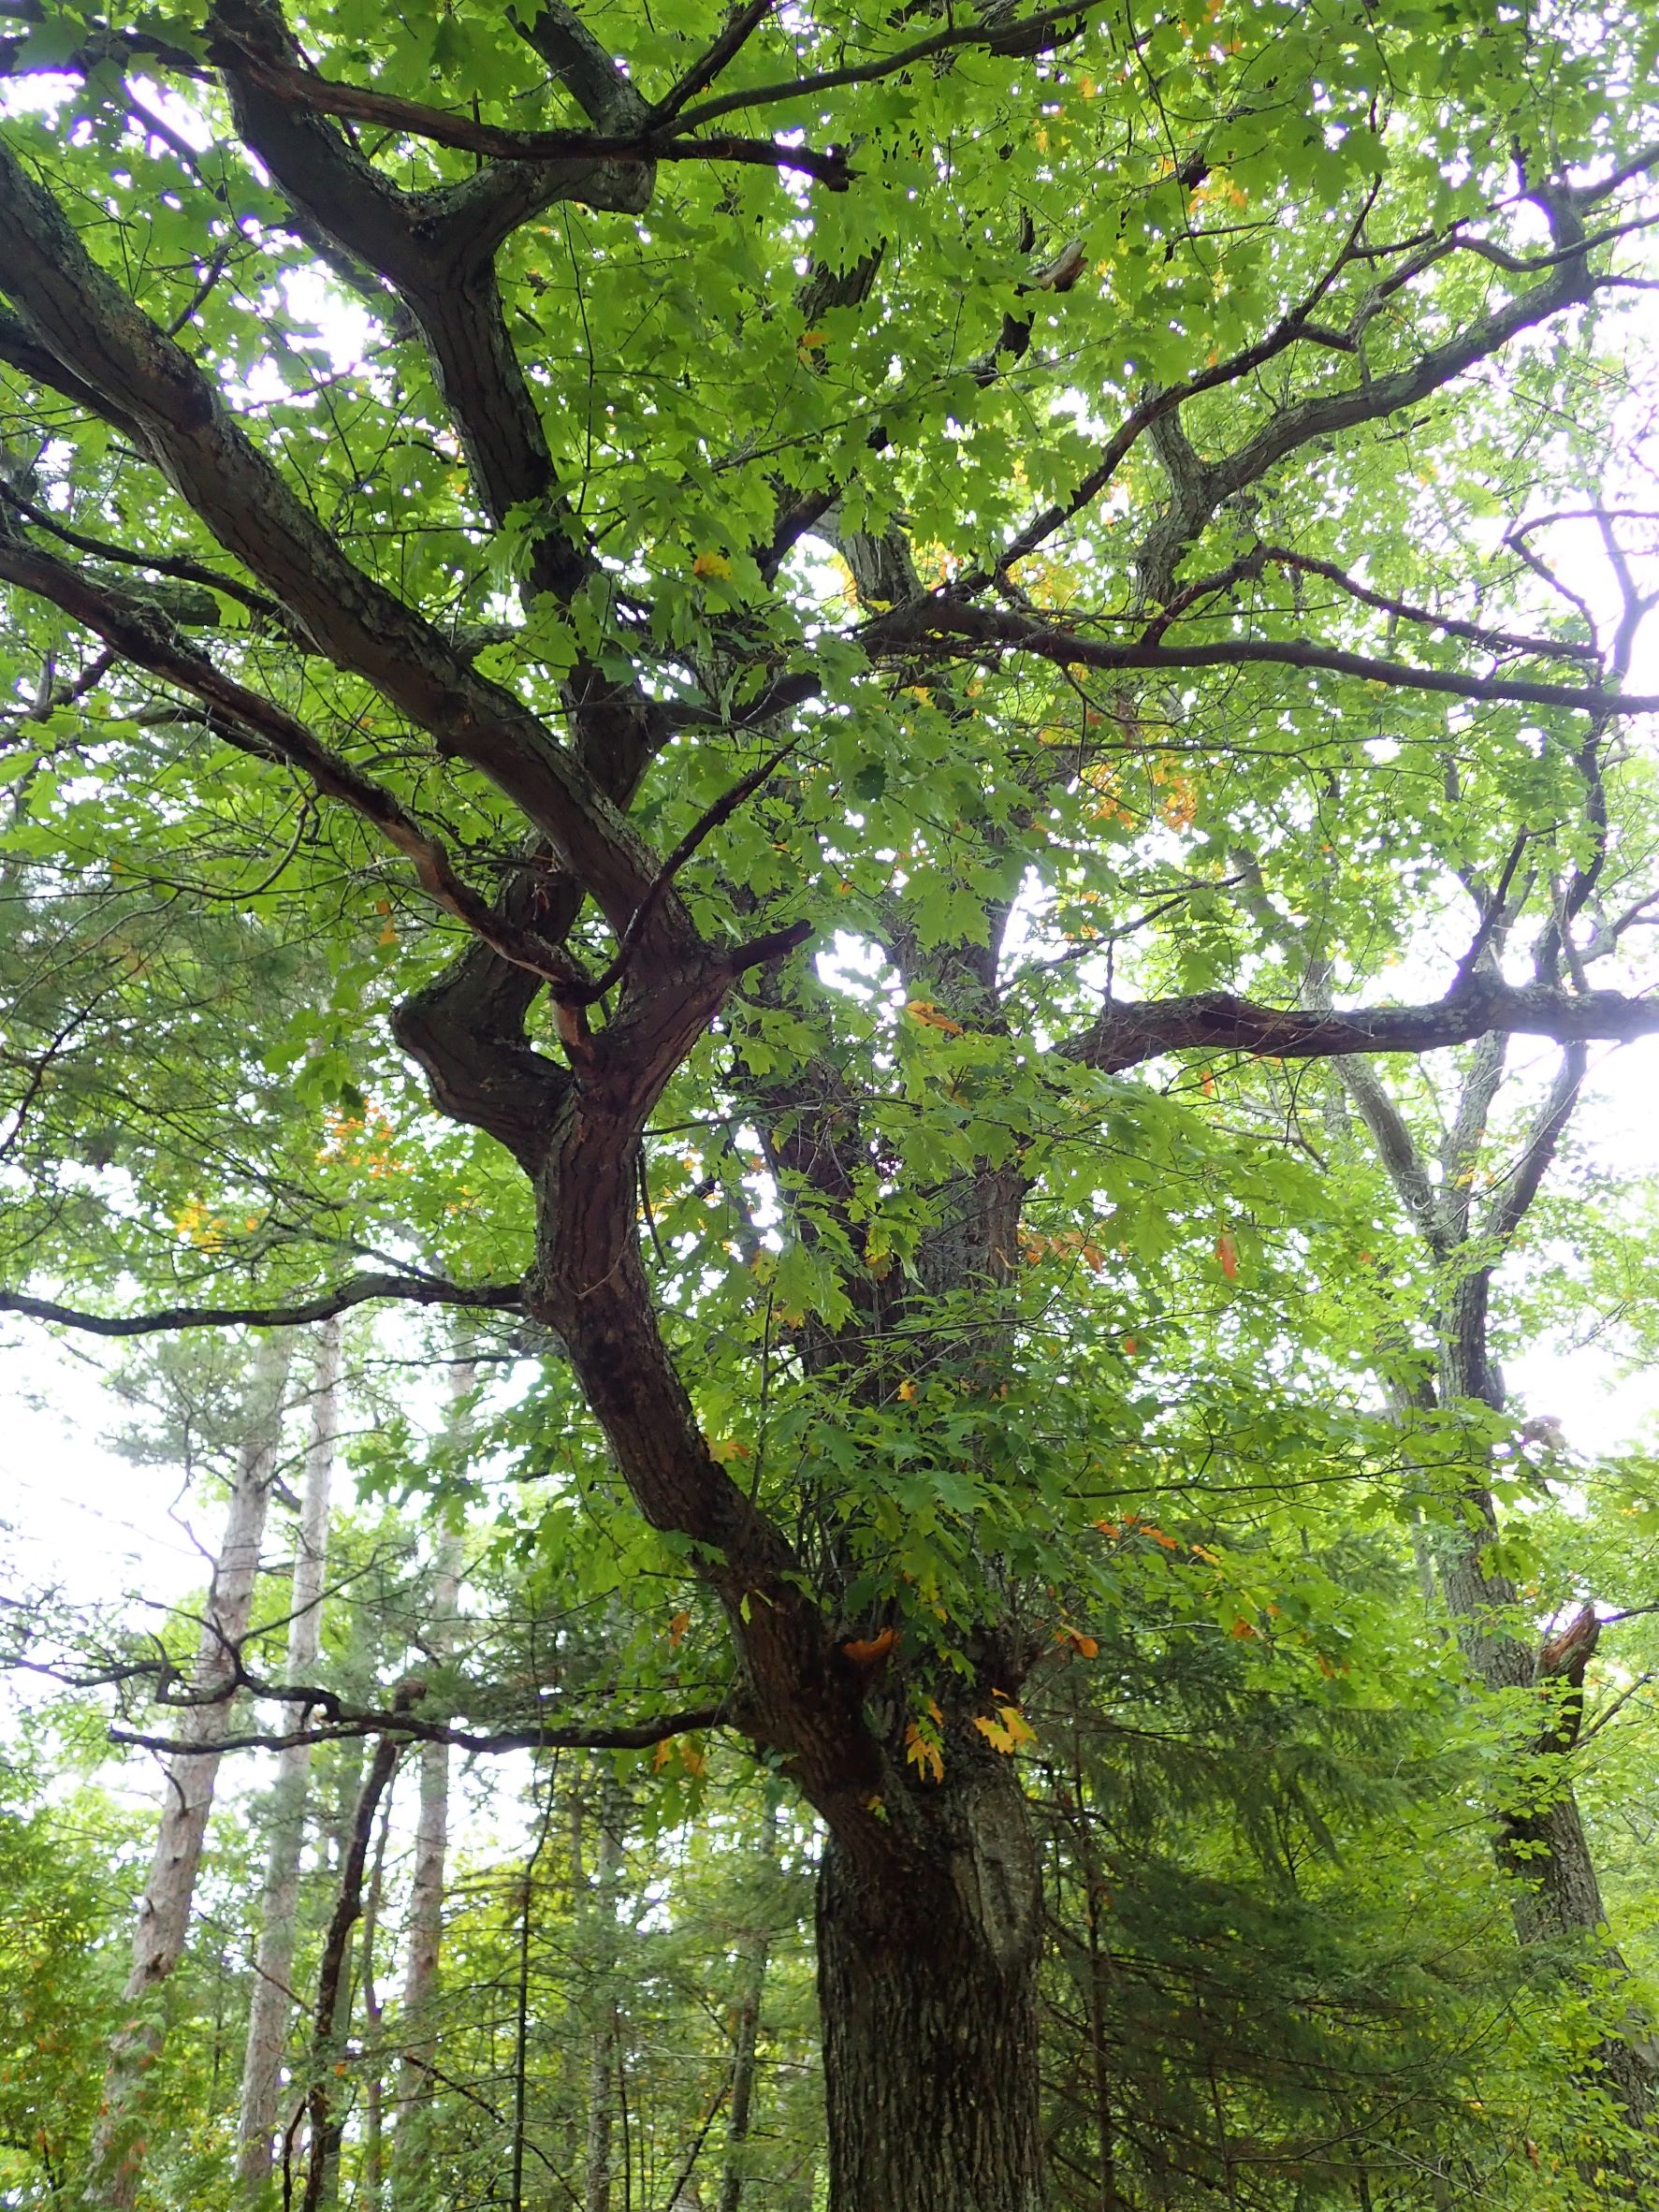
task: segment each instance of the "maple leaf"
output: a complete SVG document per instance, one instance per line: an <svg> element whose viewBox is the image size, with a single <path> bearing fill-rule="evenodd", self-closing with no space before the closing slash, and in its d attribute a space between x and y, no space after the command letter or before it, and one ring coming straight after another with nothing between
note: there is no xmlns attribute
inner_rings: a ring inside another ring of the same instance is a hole
<svg viewBox="0 0 1659 2212"><path fill-rule="evenodd" d="M1223 1231L1217 1238L1215 1249L1216 1259L1226 1278L1230 1281L1237 1279L1239 1269L1236 1242L1231 1231Z"/></svg>
<svg viewBox="0 0 1659 2212"><path fill-rule="evenodd" d="M929 1776L936 1782L942 1781L944 1766L941 1749L936 1740L913 1721L907 1725L905 1735L906 1761L916 1768L919 1775Z"/></svg>
<svg viewBox="0 0 1659 2212"><path fill-rule="evenodd" d="M701 579L712 578L728 579L733 576L733 565L729 557L715 551L704 551L695 557L692 563L692 575Z"/></svg>
<svg viewBox="0 0 1659 2212"><path fill-rule="evenodd" d="M995 1749L1005 1755L1011 1754L1021 1744L1035 1741L1035 1732L1012 1702L1002 1702L997 1705L994 1715L974 1716L973 1725Z"/></svg>
<svg viewBox="0 0 1659 2212"><path fill-rule="evenodd" d="M672 1647L677 1648L684 1637L689 1627L691 1616L689 1610L681 1609L672 1616L668 1628L669 1639Z"/></svg>

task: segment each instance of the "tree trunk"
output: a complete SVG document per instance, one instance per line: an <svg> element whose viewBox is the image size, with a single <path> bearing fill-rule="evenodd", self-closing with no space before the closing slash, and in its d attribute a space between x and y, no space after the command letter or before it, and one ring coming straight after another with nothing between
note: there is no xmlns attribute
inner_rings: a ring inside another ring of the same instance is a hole
<svg viewBox="0 0 1659 2212"><path fill-rule="evenodd" d="M191 1685L194 1702L177 1710L177 1737L202 1749L176 1753L167 1762L164 1801L152 1864L140 1900L124 2002L132 2010L112 2039L105 2077L104 2097L91 2148L86 2205L118 2212L135 2204L145 2149L142 2132L147 2083L165 2039L160 1990L182 1956L220 1756L214 1746L227 1725L242 1640L248 1630L271 1479L280 1443L289 1339L272 1333L261 1339L255 1354L246 1437L230 1492L224 1535L210 1586Z"/></svg>
<svg viewBox="0 0 1659 2212"><path fill-rule="evenodd" d="M977 1758L953 1742L945 1781L909 1801L905 1815L925 1857L910 1884L882 1879L854 1864L832 1836L824 1850L818 1900L818 1961L827 2112L831 2205L846 2212L1041 2212L1043 2201L1039 2099L1037 1977L1041 1947L1041 1899L1039 1861L1017 1777L993 1752Z"/></svg>
<svg viewBox="0 0 1659 2212"><path fill-rule="evenodd" d="M615 1980L618 1949L617 1890L623 1859L622 1835L623 1809L620 1790L608 1772L602 1786L598 1810L593 1904L593 2016L589 2051L584 2201L587 2212L609 2212L611 2200L613 2103L618 2045Z"/></svg>
<svg viewBox="0 0 1659 2212"><path fill-rule="evenodd" d="M284 2052L294 2004L292 1983L300 1862L311 1756L310 1745L296 1745L279 1754L240 2101L238 2176L242 2190L256 2196L271 2176ZM319 1649L331 1482L338 1422L342 1326L337 1318L323 1324L316 1333L312 1413L292 1578L285 1676L290 1684L304 1681L313 1669Z"/></svg>
<svg viewBox="0 0 1659 2212"><path fill-rule="evenodd" d="M402 1746L395 1737L383 1737L378 1742L353 1814L341 1866L339 1890L321 1959L313 2030L310 2079L306 2099L307 2159L302 2212L318 2212L334 2186L343 2124L331 2093L336 2072L345 2072L342 2046L345 2018L349 2016L348 1965L350 1934L361 1913L364 1879L376 1816L384 1795L393 1779ZM394 1704L406 1700L402 1692Z"/></svg>
<svg viewBox="0 0 1659 2212"><path fill-rule="evenodd" d="M418 1753L418 1805L411 1880L405 1978L402 1994L403 2050L396 2093L398 2117L393 2147L393 2195L396 2202L422 2159L436 2045L430 2016L437 1992L446 1873L450 1756L448 1745L428 1741ZM464 1535L459 1520L445 1521L436 1548L428 1646L440 1664L447 1654L458 1605ZM475 1363L463 1359L451 1371L451 1430L454 1440L461 1441L461 1412L476 1383Z"/></svg>

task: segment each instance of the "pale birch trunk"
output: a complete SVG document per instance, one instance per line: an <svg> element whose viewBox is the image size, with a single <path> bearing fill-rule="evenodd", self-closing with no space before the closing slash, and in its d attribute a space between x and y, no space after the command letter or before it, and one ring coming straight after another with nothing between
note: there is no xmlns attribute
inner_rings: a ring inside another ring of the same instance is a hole
<svg viewBox="0 0 1659 2212"><path fill-rule="evenodd" d="M230 1492L225 1530L207 1600L191 1686L194 1702L178 1710L172 1725L178 1739L201 1749L177 1752L167 1759L163 1804L154 1852L139 1904L124 2001L131 2011L113 2037L107 2065L103 2101L93 2141L84 2202L88 2206L120 2212L135 2203L146 2147L143 2132L146 2083L165 2040L159 1992L182 1955L220 1758L215 1743L226 1731L241 1645L249 1625L270 1485L280 1445L284 1388L291 1348L285 1335L262 1337L255 1356L246 1435Z"/></svg>
<svg viewBox="0 0 1659 2212"><path fill-rule="evenodd" d="M238 2176L243 2193L256 2196L271 2177L280 2098L283 2058L294 2005L292 1975L311 1746L287 1746L279 1755L240 2098ZM336 1448L341 1363L341 1323L335 1317L324 1323L316 1333L313 1401L291 1588L285 1677L290 1685L305 1681L314 1669L320 1644L331 1485Z"/></svg>

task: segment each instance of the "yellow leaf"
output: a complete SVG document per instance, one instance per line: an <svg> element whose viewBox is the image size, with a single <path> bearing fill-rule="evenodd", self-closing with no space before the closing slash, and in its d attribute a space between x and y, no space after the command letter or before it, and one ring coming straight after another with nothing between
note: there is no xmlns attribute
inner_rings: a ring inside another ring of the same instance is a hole
<svg viewBox="0 0 1659 2212"><path fill-rule="evenodd" d="M692 564L692 575L699 578L712 578L729 579L733 575L733 564L728 557L713 550L697 554Z"/></svg>
<svg viewBox="0 0 1659 2212"><path fill-rule="evenodd" d="M1213 1550L1203 1545L1194 1544L1189 1548L1194 1555L1217 1567L1222 1564L1218 1555Z"/></svg>
<svg viewBox="0 0 1659 2212"><path fill-rule="evenodd" d="M912 1721L907 1726L905 1734L906 1761L915 1767L919 1775L928 1775L935 1783L942 1780L944 1766L941 1748Z"/></svg>
<svg viewBox="0 0 1659 2212"><path fill-rule="evenodd" d="M917 1386L912 1379L907 1378L899 1384L896 1394L900 1401L908 1403L914 1401L917 1395Z"/></svg>
<svg viewBox="0 0 1659 2212"><path fill-rule="evenodd" d="M973 1724L995 1749L1005 1755L1011 1754L1021 1744L1035 1741L1035 1732L1012 1703L1000 1703L994 1716L975 1716Z"/></svg>

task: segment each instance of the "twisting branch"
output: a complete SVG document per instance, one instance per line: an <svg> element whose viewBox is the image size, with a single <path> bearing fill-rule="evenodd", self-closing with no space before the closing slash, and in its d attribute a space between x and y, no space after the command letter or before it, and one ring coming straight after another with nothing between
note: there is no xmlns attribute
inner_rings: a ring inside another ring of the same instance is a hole
<svg viewBox="0 0 1659 2212"><path fill-rule="evenodd" d="M82 571L0 530L0 577L51 602L97 634L129 662L187 690L211 708L210 726L227 742L261 760L280 759L302 773L319 793L350 808L410 862L422 887L436 905L509 960L549 982L557 997L582 986L581 969L563 950L508 925L498 910L459 878L444 848L392 793L327 746L284 709L225 675L207 655L180 636L157 611L112 587L95 583Z"/></svg>
<svg viewBox="0 0 1659 2212"><path fill-rule="evenodd" d="M765 166L809 175L834 191L847 190L854 178L844 149L834 147L820 151L806 146L722 133L687 136L685 124L674 130L611 133L562 130L516 131L365 87L355 86L252 55L242 46L226 44L214 50L214 58L258 81L269 94L312 112L373 124L501 161L544 164L710 161Z"/></svg>
<svg viewBox="0 0 1659 2212"><path fill-rule="evenodd" d="M1349 677L1396 689L1432 692L1479 703L1556 706L1603 719L1659 711L1659 694L1635 694L1501 677L1477 677L1372 657L1300 639L1239 639L1181 645L1106 642L1019 614L964 604L948 592L939 592L873 618L859 634L871 653L925 646L946 651L955 640L963 656L1019 650L1065 667L1165 670L1271 665Z"/></svg>

